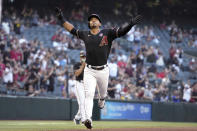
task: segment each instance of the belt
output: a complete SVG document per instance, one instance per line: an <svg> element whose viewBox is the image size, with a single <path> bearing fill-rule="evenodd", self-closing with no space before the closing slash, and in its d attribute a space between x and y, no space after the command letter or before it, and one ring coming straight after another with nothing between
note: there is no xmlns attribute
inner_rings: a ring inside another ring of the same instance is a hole
<svg viewBox="0 0 197 131"><path fill-rule="evenodd" d="M88 64L86 66L89 68L96 70L102 70L106 67L108 67L108 65L97 66L93 66Z"/></svg>
<svg viewBox="0 0 197 131"><path fill-rule="evenodd" d="M83 80L76 80L79 82L83 82Z"/></svg>

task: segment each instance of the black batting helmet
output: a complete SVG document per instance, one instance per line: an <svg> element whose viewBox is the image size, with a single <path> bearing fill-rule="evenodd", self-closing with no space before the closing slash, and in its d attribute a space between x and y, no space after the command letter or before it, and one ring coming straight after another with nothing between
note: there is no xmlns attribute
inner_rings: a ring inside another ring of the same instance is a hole
<svg viewBox="0 0 197 131"><path fill-rule="evenodd" d="M80 51L80 57L85 57L86 56L84 51Z"/></svg>
<svg viewBox="0 0 197 131"><path fill-rule="evenodd" d="M88 21L92 20L90 19L93 18L97 18L100 22L101 24L101 20L98 14L92 14L88 17Z"/></svg>

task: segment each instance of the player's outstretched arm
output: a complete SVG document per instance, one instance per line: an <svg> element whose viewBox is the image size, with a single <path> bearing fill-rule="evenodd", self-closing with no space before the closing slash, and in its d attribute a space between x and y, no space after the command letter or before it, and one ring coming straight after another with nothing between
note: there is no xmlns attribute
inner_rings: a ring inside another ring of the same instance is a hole
<svg viewBox="0 0 197 131"><path fill-rule="evenodd" d="M129 24L123 27L120 27L118 30L118 37L125 36L123 35L127 34L134 25L141 23L142 19L142 16L140 15L135 16L137 17L131 18L131 21L128 23Z"/></svg>
<svg viewBox="0 0 197 131"><path fill-rule="evenodd" d="M62 24L63 26L67 31L71 32L71 31L74 27L72 24L65 20L63 13L60 8L56 7L55 8L56 15L60 22L61 22L61 26Z"/></svg>

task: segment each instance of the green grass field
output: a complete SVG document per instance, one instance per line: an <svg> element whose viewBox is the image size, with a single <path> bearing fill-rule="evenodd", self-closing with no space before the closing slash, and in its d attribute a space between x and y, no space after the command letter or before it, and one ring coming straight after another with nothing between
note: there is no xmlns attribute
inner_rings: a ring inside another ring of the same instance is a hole
<svg viewBox="0 0 197 131"><path fill-rule="evenodd" d="M23 121L17 120L19 121L0 121L0 131L42 131L57 130L76 129L86 129L85 127L80 125L76 125L71 121L27 121ZM182 127L192 127L197 129L197 123L184 123L166 122L148 122L142 121L144 122L136 121L94 121L93 124L94 129L114 128L146 128L150 127L157 128L166 128L173 127L171 128Z"/></svg>

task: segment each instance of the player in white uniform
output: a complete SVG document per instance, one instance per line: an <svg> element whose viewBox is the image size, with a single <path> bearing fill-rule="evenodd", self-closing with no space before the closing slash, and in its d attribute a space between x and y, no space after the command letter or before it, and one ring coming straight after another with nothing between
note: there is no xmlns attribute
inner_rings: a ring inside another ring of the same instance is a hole
<svg viewBox="0 0 197 131"><path fill-rule="evenodd" d="M78 111L76 115L75 116L74 120L75 124L80 124L80 121L83 122L85 121L85 112L84 105L85 97L84 86L83 77L85 65L85 61L86 57L84 52L82 50L80 53L80 62L75 64L74 67L74 74L76 78L76 89L75 94L77 99L78 105Z"/></svg>
<svg viewBox="0 0 197 131"><path fill-rule="evenodd" d="M100 96L99 105L100 108L103 108L105 103L105 98L107 95L108 80L109 74L109 69L107 64L107 60L109 55L112 44L112 41L117 38L125 35L132 27L134 25L140 22L142 17L139 15L132 19L131 20L126 26L118 28L104 29L100 29L101 24L101 20L99 16L97 14L93 14L89 16L88 21L89 21L88 25L90 29L91 30L82 31L74 28L74 26L64 19L62 11L58 8L56 8L57 16L61 22L64 28L72 34L83 40L85 44L86 52L86 65L84 71L84 77L85 99L85 104L84 102L85 110L85 118L84 125L89 129L93 128L92 127L92 120L93 100L95 92L96 86L98 86Z"/></svg>

